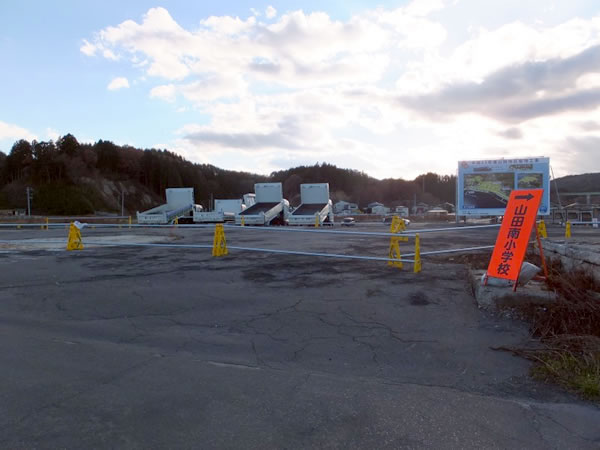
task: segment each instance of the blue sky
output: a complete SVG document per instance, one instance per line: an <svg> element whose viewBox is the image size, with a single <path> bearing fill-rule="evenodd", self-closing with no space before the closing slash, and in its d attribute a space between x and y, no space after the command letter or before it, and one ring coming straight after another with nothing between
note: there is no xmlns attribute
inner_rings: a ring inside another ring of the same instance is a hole
<svg viewBox="0 0 600 450"><path fill-rule="evenodd" d="M196 162L208 162L224 168L268 172L295 165L326 161L381 177L413 177L428 170L453 174L457 160L509 156L549 155L557 175L600 170L600 51L600 1L531 1L423 0L389 2L345 1L261 2L111 1L95 2L65 1L45 2L3 0L0 5L0 99L0 151L8 152L16 138L47 140L71 132L81 141L104 139L135 146L168 148Z"/></svg>

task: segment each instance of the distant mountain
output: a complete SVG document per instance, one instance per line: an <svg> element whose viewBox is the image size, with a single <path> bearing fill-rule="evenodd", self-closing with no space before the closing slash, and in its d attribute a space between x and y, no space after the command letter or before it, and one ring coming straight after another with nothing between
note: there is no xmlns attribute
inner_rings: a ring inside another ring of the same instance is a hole
<svg viewBox="0 0 600 450"><path fill-rule="evenodd" d="M571 175L559 178L551 182L551 201L557 205L559 202L556 192L556 187L558 187L558 193L560 197L560 204L564 206L575 203L586 204L596 204L600 203L600 195L580 196L567 195L571 193L600 192L600 173L588 173L577 175Z"/></svg>
<svg viewBox="0 0 600 450"><path fill-rule="evenodd" d="M587 173L585 174L565 176L552 181L551 186L552 192L555 193L555 186L558 186L559 193L562 192L600 192L600 173Z"/></svg>
<svg viewBox="0 0 600 450"><path fill-rule="evenodd" d="M93 144L80 144L73 135L68 134L55 141L42 142L21 140L14 143L8 155L0 152L0 208L24 208L26 204L25 187L34 187L33 212L39 214L86 214L101 211L120 212L122 192L125 192L125 209L130 213L154 206L164 198L164 190L169 187L194 187L196 202L208 207L211 199L226 198L239 198L245 193L252 192L256 182L282 182L285 196L294 206L299 203L299 184L329 182L332 201L344 200L358 203L360 207L376 201L392 206L410 206L416 201L434 205L454 202L456 181L455 176L442 176L432 173L421 175L413 180L393 179L376 179L360 171L341 168L326 163L297 167L272 173L268 176L222 169L208 164L195 164L167 150L145 149L117 145L109 141L100 140Z"/></svg>

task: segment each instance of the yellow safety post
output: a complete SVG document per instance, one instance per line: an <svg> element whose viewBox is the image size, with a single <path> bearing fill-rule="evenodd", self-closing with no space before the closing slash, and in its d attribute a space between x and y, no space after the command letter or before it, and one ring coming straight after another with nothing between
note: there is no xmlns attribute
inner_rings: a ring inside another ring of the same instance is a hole
<svg viewBox="0 0 600 450"><path fill-rule="evenodd" d="M178 225L178 218L177 216L174 220L173 224L176 228Z"/></svg>
<svg viewBox="0 0 600 450"><path fill-rule="evenodd" d="M315 215L315 226L314 224L315 228L316 228L320 226L320 222L318 213L316 214Z"/></svg>
<svg viewBox="0 0 600 450"><path fill-rule="evenodd" d="M241 226L245 226L245 217L243 216L241 216Z"/></svg>
<svg viewBox="0 0 600 450"><path fill-rule="evenodd" d="M49 220L47 216L45 219L45 225L44 223L41 227L42 230L48 230L49 228L48 223L49 225Z"/></svg>
<svg viewBox="0 0 600 450"><path fill-rule="evenodd" d="M214 239L213 243L212 256L216 257L220 256L224 256L228 254L227 246L226 241L223 224L216 224L215 227Z"/></svg>
<svg viewBox="0 0 600 450"><path fill-rule="evenodd" d="M67 245L66 249L69 251L76 250L82 250L84 247L82 242L81 233L80 229L72 222L70 225Z"/></svg>
<svg viewBox="0 0 600 450"><path fill-rule="evenodd" d="M565 231L565 237L566 239L571 238L571 222L569 221L567 221Z"/></svg>
<svg viewBox="0 0 600 450"><path fill-rule="evenodd" d="M547 232L544 220L543 219L538 223L537 228L538 234L540 237L541 238L547 238Z"/></svg>
<svg viewBox="0 0 600 450"><path fill-rule="evenodd" d="M393 259L395 261L388 261L388 265L391 266L396 267L401 269L403 266L401 259L401 254L399 246L399 241L407 242L409 237L403 236L392 236L390 239L390 244L389 251L388 255L389 259ZM390 233L400 233L406 229L404 221L399 216L394 216L391 223L390 228Z"/></svg>
<svg viewBox="0 0 600 450"><path fill-rule="evenodd" d="M420 245L420 239L419 234L416 234L415 237L414 268L414 273L418 273L421 272L421 268Z"/></svg>
<svg viewBox="0 0 600 450"><path fill-rule="evenodd" d="M132 218L130 215L128 218L128 228L131 229L132 225Z"/></svg>
<svg viewBox="0 0 600 450"><path fill-rule="evenodd" d="M390 233L398 233L406 230L406 226L404 220L403 220L398 216L394 216L390 225Z"/></svg>

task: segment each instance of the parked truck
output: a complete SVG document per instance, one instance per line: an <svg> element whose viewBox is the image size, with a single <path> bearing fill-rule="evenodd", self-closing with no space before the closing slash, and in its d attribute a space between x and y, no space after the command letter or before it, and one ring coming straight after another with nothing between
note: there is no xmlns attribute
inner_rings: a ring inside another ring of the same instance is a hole
<svg viewBox="0 0 600 450"><path fill-rule="evenodd" d="M214 202L214 207L213 211L202 211L194 212L193 221L197 223L212 223L229 221L234 221L236 215L240 213L246 208L241 199L216 199Z"/></svg>
<svg viewBox="0 0 600 450"><path fill-rule="evenodd" d="M328 183L318 183L314 184L300 184L301 203L290 215L288 221L290 225L314 225L318 219L319 224L329 224L333 225L334 221L334 215L332 202L329 197L329 187Z"/></svg>
<svg viewBox="0 0 600 450"><path fill-rule="evenodd" d="M167 224L171 223L177 218L191 221L193 212L202 209L202 205L194 205L194 188L170 188L166 190L166 203L146 211L142 212L137 212L137 221L141 224Z"/></svg>
<svg viewBox="0 0 600 450"><path fill-rule="evenodd" d="M282 225L286 223L289 215L289 202L283 198L282 183L257 183L255 186L255 199L256 203L253 206L249 207L235 216L235 224L242 224L242 219L245 225Z"/></svg>
<svg viewBox="0 0 600 450"><path fill-rule="evenodd" d="M256 203L256 198L255 193L248 193L243 195L243 202L245 206L245 208L248 208L252 206Z"/></svg>

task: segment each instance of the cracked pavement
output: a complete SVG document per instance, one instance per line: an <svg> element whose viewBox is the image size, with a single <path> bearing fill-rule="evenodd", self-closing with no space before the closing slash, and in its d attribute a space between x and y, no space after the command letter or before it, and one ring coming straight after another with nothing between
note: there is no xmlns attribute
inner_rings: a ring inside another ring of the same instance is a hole
<svg viewBox="0 0 600 450"><path fill-rule="evenodd" d="M377 262L318 258L232 251L228 257L212 258L208 249L186 249L108 247L87 248L80 252L3 250L0 261L0 448L302 448L600 448L600 409L559 390L528 379L529 362L489 347L522 344L528 339L527 325L478 310L471 295L464 266L448 260L424 261L422 274L413 274L409 265L402 271ZM226 230L229 245L234 245L384 256L387 252L387 238L234 230ZM148 234L180 243L211 243L211 230L120 230L118 234ZM422 237L423 251L457 245L457 234L445 233ZM2 230L0 239L60 237L65 231ZM493 243L495 230L485 230L459 236L465 246ZM84 240L111 232L85 229Z"/></svg>

